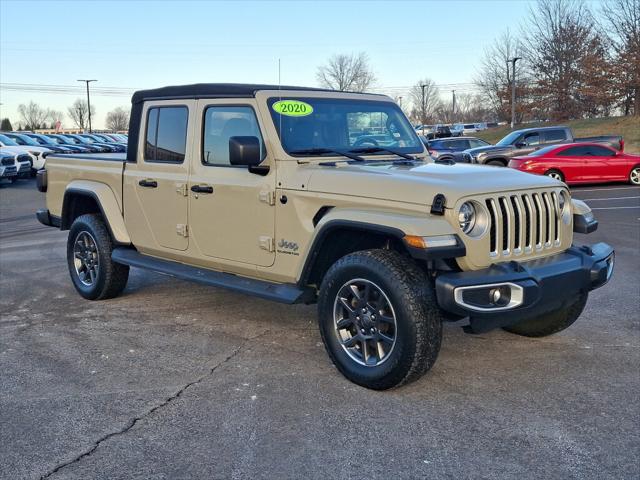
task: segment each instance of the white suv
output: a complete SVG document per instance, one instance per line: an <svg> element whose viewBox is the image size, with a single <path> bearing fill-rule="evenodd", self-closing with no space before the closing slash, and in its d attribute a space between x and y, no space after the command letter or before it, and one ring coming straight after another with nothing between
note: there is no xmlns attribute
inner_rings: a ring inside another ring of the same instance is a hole
<svg viewBox="0 0 640 480"><path fill-rule="evenodd" d="M37 170L44 168L45 164L45 158L46 154L51 153L51 150L41 146L25 145L21 145L11 138L10 138L5 134L0 133L0 149L4 152L15 152L19 154L26 154L30 156L34 175Z"/></svg>

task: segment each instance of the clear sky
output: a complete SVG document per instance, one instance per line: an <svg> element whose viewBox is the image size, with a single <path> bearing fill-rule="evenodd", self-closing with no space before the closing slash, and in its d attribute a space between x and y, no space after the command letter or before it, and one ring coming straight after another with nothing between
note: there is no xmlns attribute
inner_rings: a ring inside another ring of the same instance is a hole
<svg viewBox="0 0 640 480"><path fill-rule="evenodd" d="M459 90L469 89L477 70L483 49L508 27L517 32L519 23L527 17L532 2L524 0L374 1L255 1L251 2L177 1L24 1L0 0L0 115L17 124L17 105L33 100L45 107L65 112L75 98L84 98L78 79L99 79L92 86L92 103L96 108L94 127L102 127L106 113L117 106L128 107L131 90L175 84L205 82L278 83L278 59L281 59L282 84L314 86L317 67L334 53L366 52L377 77L377 90L394 96L406 94L406 90L421 78L428 77L448 91L454 83ZM69 117L63 119L63 126L72 127ZM596 11L600 2L589 1ZM60 91L53 86L70 86Z"/></svg>

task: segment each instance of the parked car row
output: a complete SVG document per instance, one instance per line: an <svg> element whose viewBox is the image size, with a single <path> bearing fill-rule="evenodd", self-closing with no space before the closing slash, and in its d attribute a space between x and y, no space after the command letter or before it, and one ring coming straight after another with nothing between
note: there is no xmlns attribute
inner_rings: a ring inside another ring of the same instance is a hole
<svg viewBox="0 0 640 480"><path fill-rule="evenodd" d="M427 138L429 140L439 138L459 137L473 134L488 128L487 123L477 123L465 124L459 123L457 124L447 125L443 124L431 125L419 125L415 126L416 131L419 136Z"/></svg>
<svg viewBox="0 0 640 480"><path fill-rule="evenodd" d="M624 138L615 135L575 138L570 128L561 126L515 130L493 145L473 137L448 138L433 140L422 139L435 162L455 161L461 163L472 163L503 167L507 166L530 173L546 175L569 184L610 182L621 181L640 186L640 156L624 153Z"/></svg>
<svg viewBox="0 0 640 480"><path fill-rule="evenodd" d="M46 156L51 153L75 154L80 153L95 153L126 152L128 139L127 135L106 133L76 134L65 133L55 134L40 134L26 131L10 132L2 131L0 135L0 153L4 162L0 174L0 178L14 179L20 176L34 176L38 170L44 168L46 161ZM22 165L26 160L30 166L26 169ZM9 166L9 159L13 159L14 164Z"/></svg>

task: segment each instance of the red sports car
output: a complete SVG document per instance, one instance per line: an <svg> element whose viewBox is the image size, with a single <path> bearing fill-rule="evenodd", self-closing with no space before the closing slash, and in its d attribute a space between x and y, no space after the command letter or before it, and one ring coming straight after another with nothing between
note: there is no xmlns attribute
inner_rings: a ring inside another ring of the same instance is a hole
<svg viewBox="0 0 640 480"><path fill-rule="evenodd" d="M627 154L604 145L593 143L572 143L545 147L526 156L514 157L509 163L509 167L531 173L546 175L569 184L610 182L629 182L634 185L640 185L640 155Z"/></svg>

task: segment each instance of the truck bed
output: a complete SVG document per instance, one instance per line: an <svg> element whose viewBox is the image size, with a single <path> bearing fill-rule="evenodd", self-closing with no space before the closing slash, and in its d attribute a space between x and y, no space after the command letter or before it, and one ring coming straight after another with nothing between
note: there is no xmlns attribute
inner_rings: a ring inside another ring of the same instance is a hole
<svg viewBox="0 0 640 480"><path fill-rule="evenodd" d="M47 156L45 168L47 175L47 207L52 215L61 216L63 201L66 189L70 186L80 188L89 182L102 184L108 186L116 200L122 212L122 190L123 174L126 162L126 153L97 153L95 154L51 154Z"/></svg>

